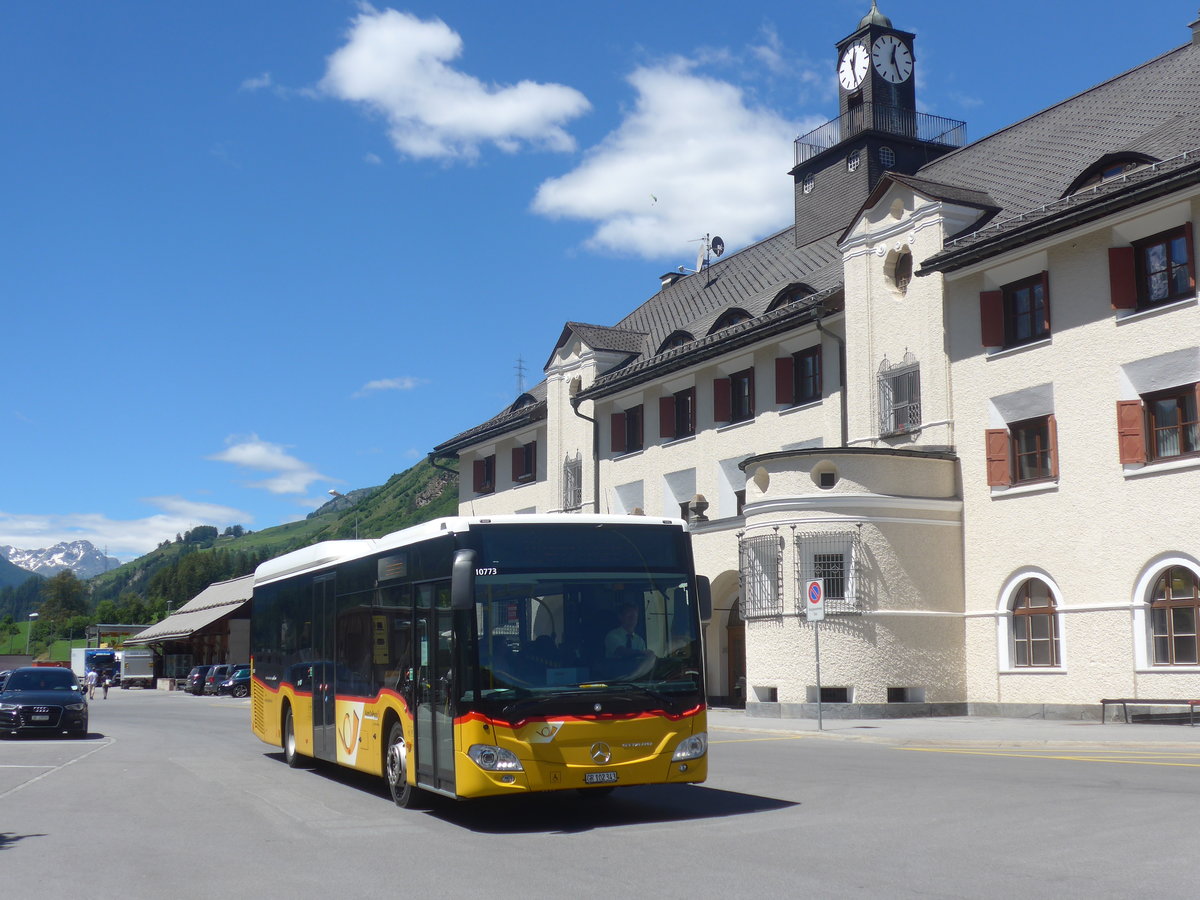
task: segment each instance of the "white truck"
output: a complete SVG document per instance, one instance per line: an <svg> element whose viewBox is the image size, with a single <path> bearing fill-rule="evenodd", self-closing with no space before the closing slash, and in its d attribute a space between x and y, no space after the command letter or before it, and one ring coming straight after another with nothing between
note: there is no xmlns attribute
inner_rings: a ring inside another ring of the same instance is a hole
<svg viewBox="0 0 1200 900"><path fill-rule="evenodd" d="M149 690L155 686L155 652L148 648L125 648L122 654L120 670L120 688L126 689L137 684Z"/></svg>

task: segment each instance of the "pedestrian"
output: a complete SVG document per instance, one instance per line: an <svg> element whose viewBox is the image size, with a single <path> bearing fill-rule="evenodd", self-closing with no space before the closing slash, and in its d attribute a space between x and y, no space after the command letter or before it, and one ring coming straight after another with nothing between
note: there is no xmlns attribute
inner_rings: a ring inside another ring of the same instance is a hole
<svg viewBox="0 0 1200 900"><path fill-rule="evenodd" d="M111 685L111 676L106 676L103 681L103 699L107 699L109 688Z"/></svg>
<svg viewBox="0 0 1200 900"><path fill-rule="evenodd" d="M95 669L92 669L87 672L85 680L89 699L94 699L95 690L97 683L98 675Z"/></svg>

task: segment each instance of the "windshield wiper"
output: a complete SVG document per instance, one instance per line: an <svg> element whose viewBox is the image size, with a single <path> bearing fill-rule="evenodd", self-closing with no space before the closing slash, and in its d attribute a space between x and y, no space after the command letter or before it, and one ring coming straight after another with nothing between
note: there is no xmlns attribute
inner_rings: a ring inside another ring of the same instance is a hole
<svg viewBox="0 0 1200 900"><path fill-rule="evenodd" d="M671 712L675 712L675 699L666 694L655 690L643 684L630 681L606 681L597 685L598 688L601 684L605 687L622 687L631 689L643 693L661 703Z"/></svg>

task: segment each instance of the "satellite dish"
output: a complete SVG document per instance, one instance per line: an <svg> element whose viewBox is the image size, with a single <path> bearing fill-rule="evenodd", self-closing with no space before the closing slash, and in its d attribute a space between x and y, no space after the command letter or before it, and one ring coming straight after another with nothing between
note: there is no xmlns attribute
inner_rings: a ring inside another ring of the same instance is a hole
<svg viewBox="0 0 1200 900"><path fill-rule="evenodd" d="M702 241L699 249L695 266L695 272L700 272L705 261L706 249Z"/></svg>
<svg viewBox="0 0 1200 900"><path fill-rule="evenodd" d="M711 250L718 258L723 254L725 247L724 241L718 236L714 236L711 241Z"/></svg>

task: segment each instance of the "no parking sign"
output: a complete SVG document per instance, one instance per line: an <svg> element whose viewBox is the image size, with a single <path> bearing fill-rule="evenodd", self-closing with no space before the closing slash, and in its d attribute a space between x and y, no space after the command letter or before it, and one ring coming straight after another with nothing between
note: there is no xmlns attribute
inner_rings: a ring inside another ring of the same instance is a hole
<svg viewBox="0 0 1200 900"><path fill-rule="evenodd" d="M806 616L808 621L813 622L822 621L824 617L824 604L825 596L823 579L811 579L806 582L805 596Z"/></svg>

